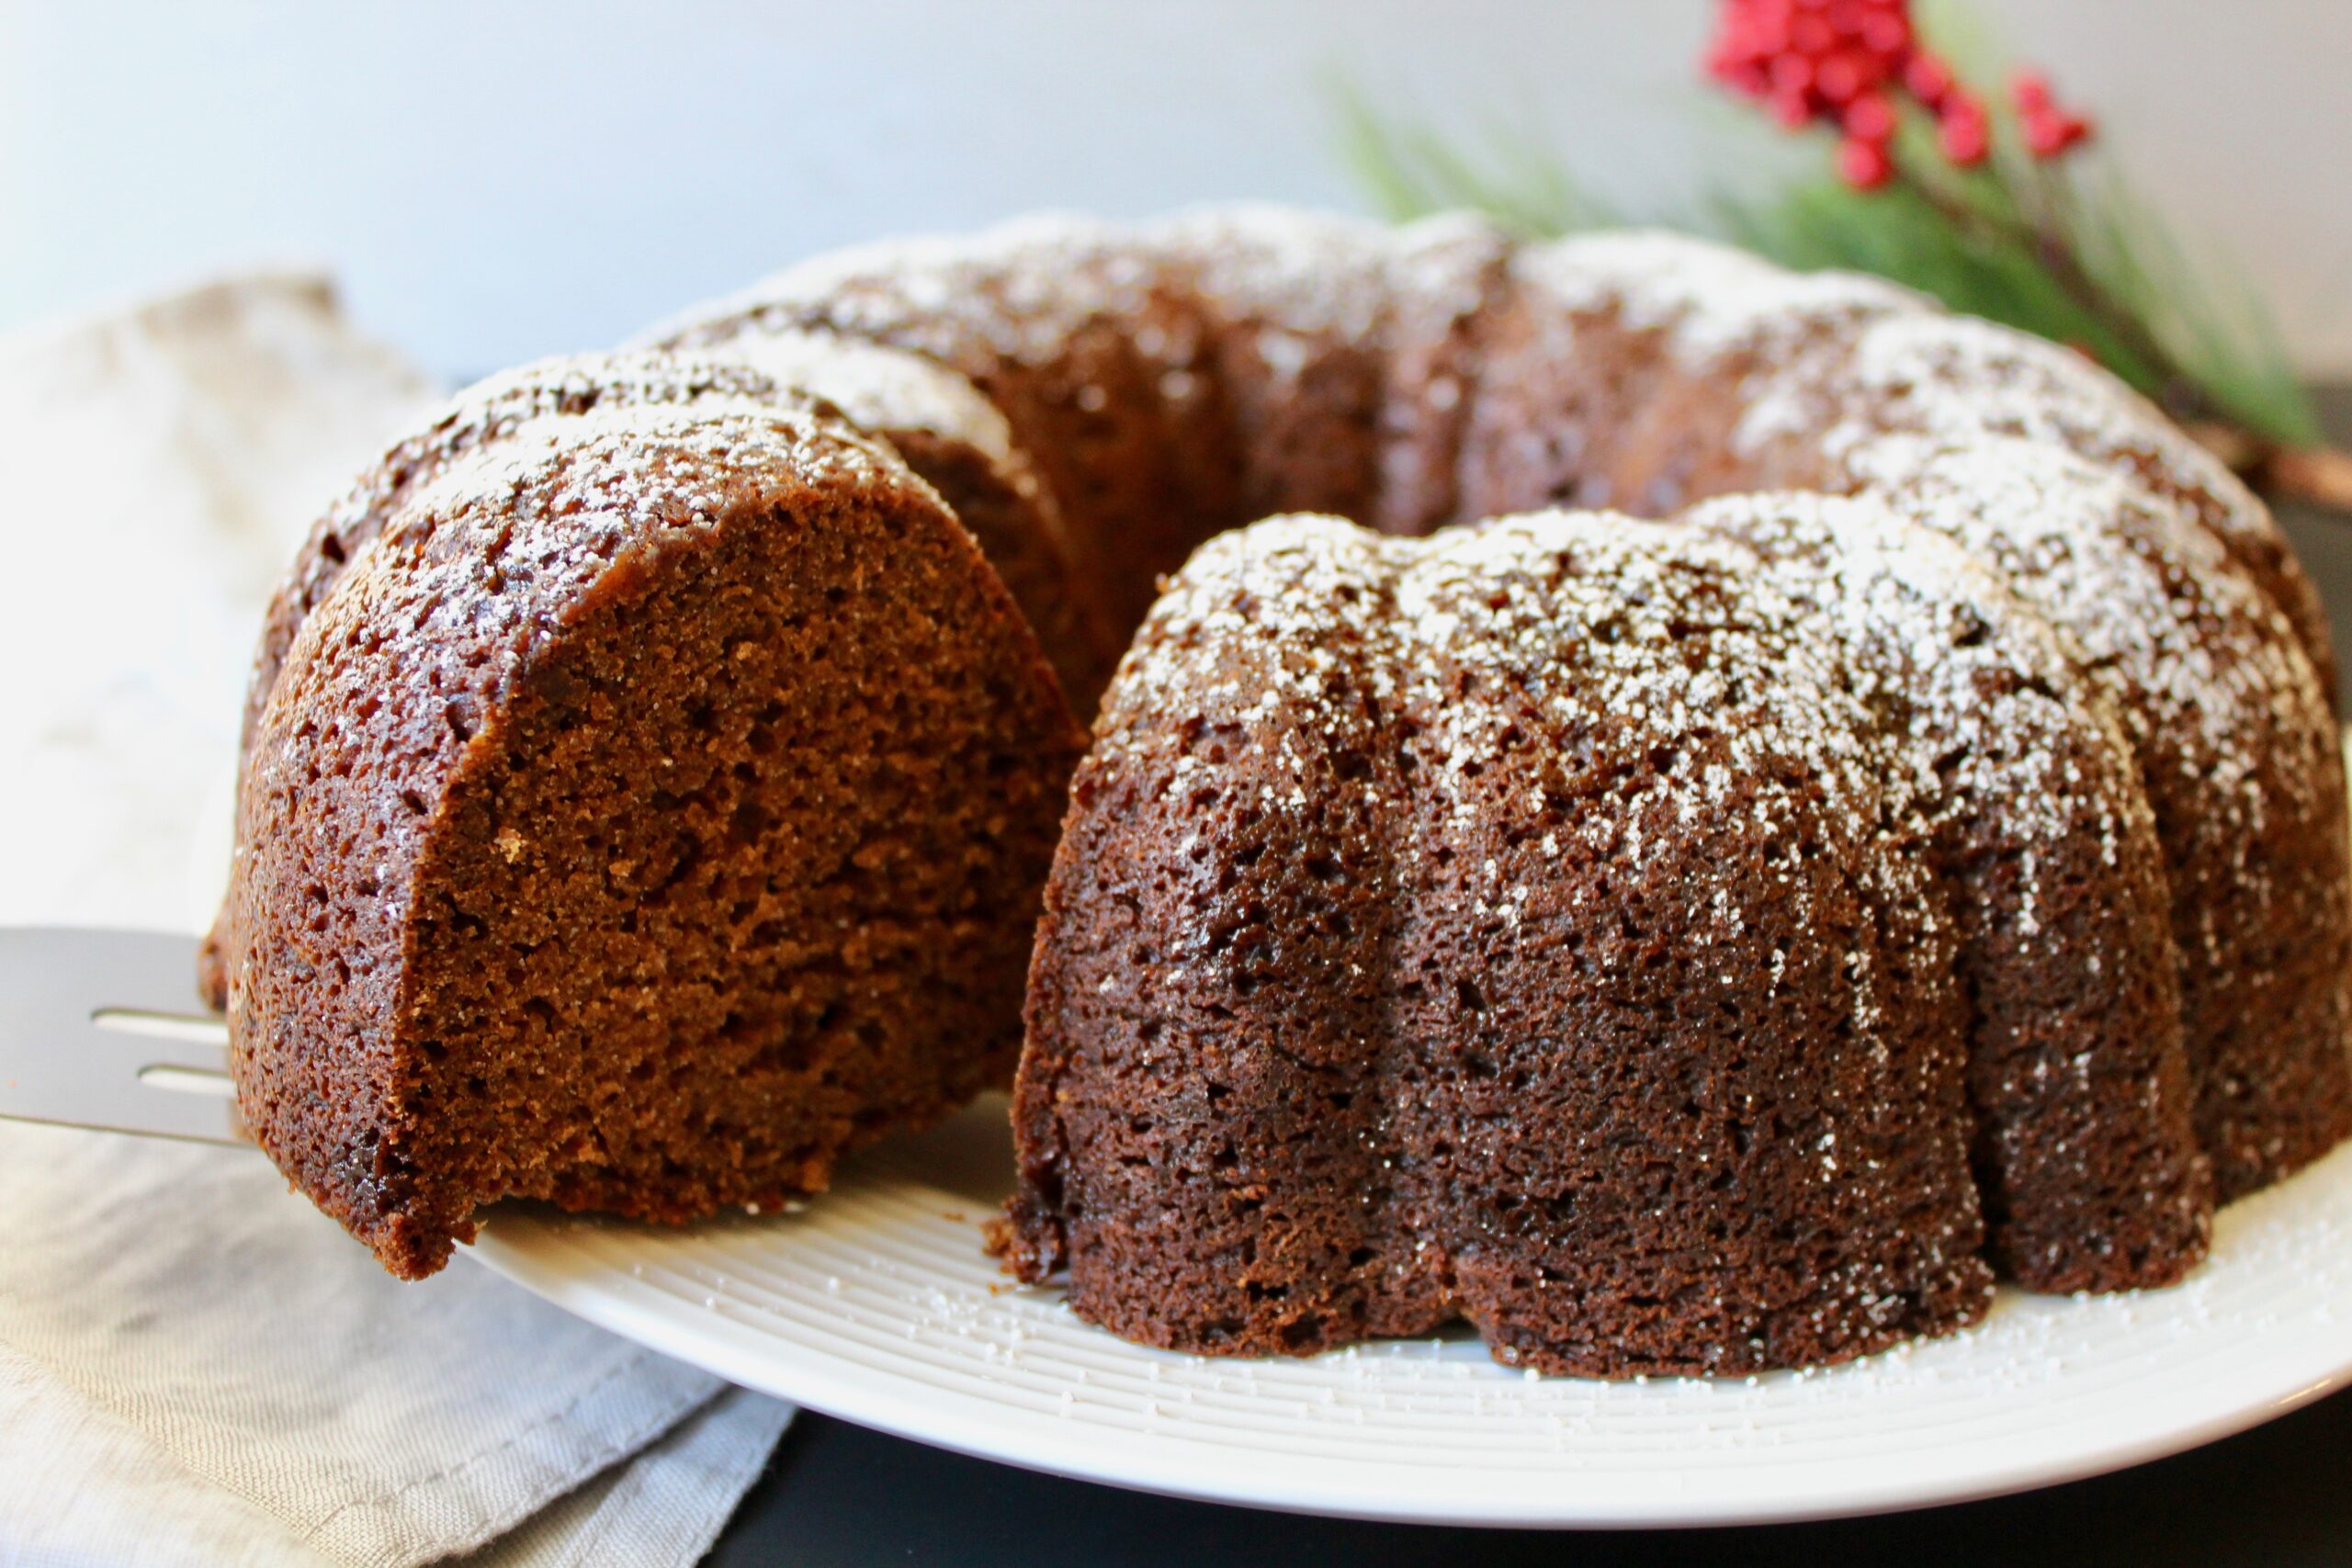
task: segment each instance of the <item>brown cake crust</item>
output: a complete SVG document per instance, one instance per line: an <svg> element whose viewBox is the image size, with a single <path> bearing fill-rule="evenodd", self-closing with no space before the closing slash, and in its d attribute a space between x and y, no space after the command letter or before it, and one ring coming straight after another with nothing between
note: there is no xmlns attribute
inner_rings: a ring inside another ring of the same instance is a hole
<svg viewBox="0 0 2352 1568"><path fill-rule="evenodd" d="M945 1112L1007 1072L1015 1053L1026 935L1078 735L1033 638L963 528L891 453L742 368L639 360L545 366L492 386L388 462L331 530L345 558L287 637L252 729L240 810L239 868L220 928L234 1074L246 1122L292 1179L405 1276L440 1268L482 1203L514 1194L667 1221L819 1189L842 1149Z"/></svg>

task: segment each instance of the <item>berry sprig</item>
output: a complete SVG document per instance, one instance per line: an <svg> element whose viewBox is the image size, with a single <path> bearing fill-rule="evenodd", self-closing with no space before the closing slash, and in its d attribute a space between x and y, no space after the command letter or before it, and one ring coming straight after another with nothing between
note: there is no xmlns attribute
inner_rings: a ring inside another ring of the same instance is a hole
<svg viewBox="0 0 2352 1568"><path fill-rule="evenodd" d="M1992 151L1991 120L1984 99L1962 84L1948 61L1920 39L1907 0L1723 0L1718 27L1704 61L1708 73L1735 92L1766 104L1780 124L1792 130L1825 122L1838 132L1836 169L1843 182L1857 190L1877 190L1898 173L1894 151L1901 103L1913 104L1934 123L1937 151L1953 168L1973 168L1984 163ZM2010 89L2025 146L2036 159L2055 159L2089 138L2090 123L2054 102L2046 74L2031 70L2018 73Z"/></svg>

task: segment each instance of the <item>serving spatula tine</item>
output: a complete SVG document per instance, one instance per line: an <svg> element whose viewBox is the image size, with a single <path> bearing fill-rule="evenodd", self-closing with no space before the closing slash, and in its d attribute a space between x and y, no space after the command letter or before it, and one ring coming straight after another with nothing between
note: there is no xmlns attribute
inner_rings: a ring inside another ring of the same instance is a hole
<svg viewBox="0 0 2352 1568"><path fill-rule="evenodd" d="M54 928L0 928L0 1117L251 1147L240 1130L226 1076L225 1029L206 1011L195 991L196 939L185 935L135 931Z"/></svg>

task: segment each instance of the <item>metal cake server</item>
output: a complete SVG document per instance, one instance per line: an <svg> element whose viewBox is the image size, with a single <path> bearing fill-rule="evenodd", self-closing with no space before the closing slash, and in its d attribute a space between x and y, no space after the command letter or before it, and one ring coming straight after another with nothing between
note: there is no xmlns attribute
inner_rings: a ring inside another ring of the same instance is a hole
<svg viewBox="0 0 2352 1568"><path fill-rule="evenodd" d="M194 988L197 939L184 934L103 929L0 928L0 1117L253 1148L241 1130L227 1073L225 1025L204 1008Z"/></svg>

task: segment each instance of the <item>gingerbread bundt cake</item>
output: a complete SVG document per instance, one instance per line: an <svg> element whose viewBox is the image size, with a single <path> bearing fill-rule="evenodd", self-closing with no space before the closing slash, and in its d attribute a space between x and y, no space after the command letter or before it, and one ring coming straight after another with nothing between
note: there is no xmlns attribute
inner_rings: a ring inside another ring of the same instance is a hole
<svg viewBox="0 0 2352 1568"><path fill-rule="evenodd" d="M474 494L519 458L481 436L428 435L322 527L265 641L245 788L246 848L219 945L249 1102L284 1129L272 1146L315 1194L389 1235L387 1213L443 1240L386 1254L428 1267L502 1190L672 1218L785 1186L816 1186L834 1152L981 1081L1009 1032L1046 829L1029 813L1069 767L1069 736L1011 636L1008 598L1081 715L1109 680L1094 750L1077 775L1039 930L1016 1098L1021 1184L1006 1245L1024 1275L1065 1268L1080 1313L1136 1338L1217 1352L1302 1351L1461 1314L1526 1364L1604 1374L1834 1360L1980 1311L1993 1269L2046 1290L2159 1283L2199 1256L2213 1204L2276 1179L2352 1131L2343 772L2316 597L2260 504L2143 402L2074 355L1870 280L1791 274L1706 244L1650 234L1548 243L1449 219L1398 231L1261 209L1122 228L1060 219L808 263L655 332L628 373L667 375L668 354L731 418L800 420L934 523L942 502L978 540L1005 586L967 586L961 677L908 662L888 616L826 679L906 682L1002 803L903 829L993 875L956 884L931 860L894 858L856 880L877 921L901 882L925 911L954 905L953 942L916 948L839 937L808 908L741 910L796 885L802 844L779 824L727 864L672 884L669 913L716 935L663 971L583 956L608 988L564 968L568 955L631 951L634 891L549 903L604 850L590 835L564 875L420 922L407 890L472 820L422 788L423 851L379 871L332 803L401 798L363 751L324 789L291 784L284 750L439 700L414 672L494 645L493 717L571 636L562 606L599 595L551 581L526 636L336 606L368 564L359 517L408 517L409 471L447 442ZM599 441L682 440L667 396L596 395ZM607 1045L605 1021L641 981L699 1007ZM757 792L801 741L738 759L729 741L663 737ZM566 806L639 832L650 807L628 768ZM437 570L492 571L497 525L435 531ZM831 716L791 659L739 687ZM311 668L379 647L390 675L329 691ZM512 775L558 755L518 727L484 724ZM318 1012L319 965L341 959L375 987ZM267 858L271 835L328 846L308 881ZM557 541L571 502L546 470L536 536ZM453 981L474 976L442 1035L413 1021ZM969 569L929 523L934 595ZM875 998L929 996L935 983L963 1010L931 1020ZM561 412L522 421L526 448L561 442ZM876 547L860 569L888 595L897 555ZM429 1077L421 1042L467 1059Z"/></svg>

